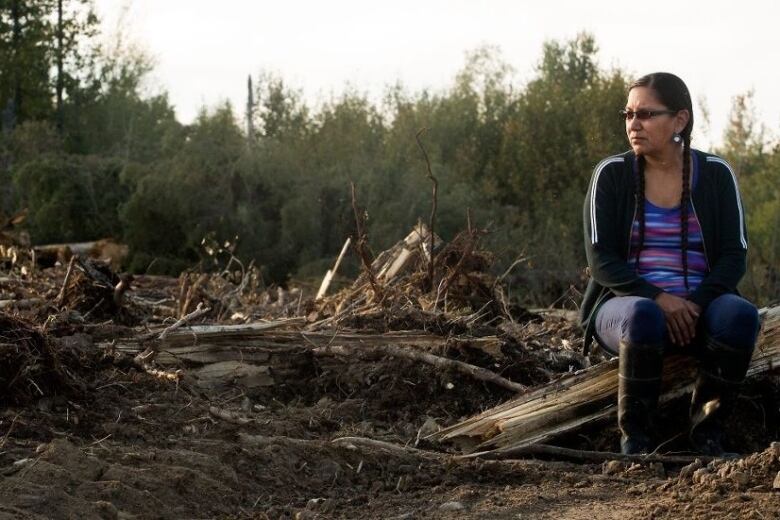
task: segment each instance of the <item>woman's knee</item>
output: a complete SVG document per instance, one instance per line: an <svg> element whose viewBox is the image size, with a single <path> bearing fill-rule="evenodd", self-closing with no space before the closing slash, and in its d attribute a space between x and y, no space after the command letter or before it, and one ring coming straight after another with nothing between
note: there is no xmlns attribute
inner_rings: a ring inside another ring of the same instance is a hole
<svg viewBox="0 0 780 520"><path fill-rule="evenodd" d="M665 320L663 312L657 304L652 300L648 298L638 298L631 302L626 309L625 320L623 324L622 339L632 343L659 343L663 341L665 334Z"/></svg>
<svg viewBox="0 0 780 520"><path fill-rule="evenodd" d="M706 312L706 319L705 323L708 334L717 341L733 347L748 348L752 349L756 341L760 324L758 310L753 304L741 297L732 294L728 294L719 297L712 302Z"/></svg>

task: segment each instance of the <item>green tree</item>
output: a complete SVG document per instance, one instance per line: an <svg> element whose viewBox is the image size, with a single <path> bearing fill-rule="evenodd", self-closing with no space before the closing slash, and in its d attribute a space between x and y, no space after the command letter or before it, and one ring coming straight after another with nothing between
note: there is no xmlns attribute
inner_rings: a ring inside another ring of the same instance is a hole
<svg viewBox="0 0 780 520"><path fill-rule="evenodd" d="M184 128L176 119L174 110L169 101L166 93L149 93L145 87L147 79L154 66L153 61L144 50L126 42L121 33L115 36L113 41L100 47L97 54L83 80L83 87L74 91L65 103L63 116L67 130L66 143L69 152L116 156L130 162L149 164L156 160L171 156L181 145L185 136Z"/></svg>
<svg viewBox="0 0 780 520"><path fill-rule="evenodd" d="M122 232L117 211L119 204L129 196L119 179L123 167L119 161L91 156L52 154L26 163L15 171L13 180L19 195L18 207L32 208L26 223L35 243L84 241L108 237L120 237Z"/></svg>
<svg viewBox="0 0 780 520"><path fill-rule="evenodd" d="M723 146L719 151L732 165L740 176L749 176L759 169L764 158L764 151L766 135L765 128L757 119L753 100L755 92L751 90L733 97L728 124L723 136Z"/></svg>
<svg viewBox="0 0 780 520"><path fill-rule="evenodd" d="M3 65L3 72L0 76L0 109L4 111L4 127L11 127L30 119L55 118L60 112L63 94L80 88L80 75L88 66L91 55L89 41L95 36L98 22L92 8L92 0L0 0L0 61Z"/></svg>
<svg viewBox="0 0 780 520"><path fill-rule="evenodd" d="M241 169L246 151L245 139L237 124L231 107L227 104L211 113L202 111L189 130L181 147L173 156L156 162L150 170L141 169L131 178L135 189L120 213L125 227L125 236L133 256L131 265L137 269L146 269L156 258L155 271L170 272L202 258L201 241L208 235L213 235L220 241L243 235L243 230L237 225L237 216L242 195ZM244 222L248 227L252 222Z"/></svg>
<svg viewBox="0 0 780 520"><path fill-rule="evenodd" d="M7 130L30 118L39 118L50 115L52 107L50 92L49 72L51 63L51 45L52 30L50 20L51 10L53 5L51 1L3 0L0 4L0 62L2 66L0 77L0 107L3 111L3 125Z"/></svg>
<svg viewBox="0 0 780 520"><path fill-rule="evenodd" d="M765 129L757 119L753 102L753 90L733 97L729 121L723 137L723 146L717 151L730 162L739 178L741 191L747 213L747 220L750 242L748 253L748 272L740 286L748 297L760 304L765 304L777 299L780 289L780 214L780 145L767 152Z"/></svg>
<svg viewBox="0 0 780 520"><path fill-rule="evenodd" d="M505 258L509 260L523 252L532 257L526 284L537 284L544 280L559 280L556 286L538 288L541 293L560 293L571 283L578 282L578 270L584 263L581 239L581 205L592 168L601 158L624 150L626 146L623 127L616 114L625 101L627 81L620 70L601 72L596 64L597 49L592 35L582 34L568 42L549 42L545 44L537 75L518 96L511 116L504 125L504 144L495 156L497 177L503 180L495 201L505 207L503 232L495 234L494 247L499 248L502 243L516 244L511 248L506 248Z"/></svg>

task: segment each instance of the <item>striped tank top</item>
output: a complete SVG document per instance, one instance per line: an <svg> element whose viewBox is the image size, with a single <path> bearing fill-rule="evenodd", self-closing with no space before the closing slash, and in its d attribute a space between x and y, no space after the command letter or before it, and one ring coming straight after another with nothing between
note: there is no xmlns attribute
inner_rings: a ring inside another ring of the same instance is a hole
<svg viewBox="0 0 780 520"><path fill-rule="evenodd" d="M667 208L659 207L645 199L645 238L638 267L636 263L637 248L639 243L639 219L635 218L632 229L629 264L644 279L667 292L680 297L687 297L690 293L685 287L682 260L682 244L680 230L681 207ZM688 285L691 293L696 289L708 272L700 225L689 200L688 205L688 246L687 250L688 268ZM694 157L692 174L694 188L698 179L698 166L694 153Z"/></svg>

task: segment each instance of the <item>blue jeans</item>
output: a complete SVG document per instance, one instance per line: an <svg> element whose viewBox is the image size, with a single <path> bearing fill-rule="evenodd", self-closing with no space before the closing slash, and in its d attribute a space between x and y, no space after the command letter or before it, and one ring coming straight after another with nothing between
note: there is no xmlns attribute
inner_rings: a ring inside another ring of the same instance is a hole
<svg viewBox="0 0 780 520"><path fill-rule="evenodd" d="M596 340L605 350L614 355L618 355L620 342L624 341L634 344L665 344L665 351L671 352L673 347L668 335L665 317L662 311L655 301L647 298L629 296L611 298L600 307L596 316L595 331ZM734 349L744 349L752 352L756 342L760 324L756 307L748 301L734 294L725 294L712 301L699 319L696 334L691 347L674 347L674 353L697 355L705 335Z"/></svg>

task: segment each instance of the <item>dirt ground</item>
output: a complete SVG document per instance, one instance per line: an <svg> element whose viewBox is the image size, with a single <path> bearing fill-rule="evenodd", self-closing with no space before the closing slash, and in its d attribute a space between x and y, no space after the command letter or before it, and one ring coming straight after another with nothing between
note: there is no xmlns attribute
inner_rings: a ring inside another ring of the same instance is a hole
<svg viewBox="0 0 780 520"><path fill-rule="evenodd" d="M82 358L89 385L81 398L40 398L24 406L8 406L2 410L0 450L0 519L55 518L627 518L777 518L780 513L780 476L780 443L769 444L777 435L777 399L775 382L766 380L751 384L742 392L745 412L739 431L751 430L753 454L741 459L687 467L612 462L591 464L536 460L501 461L457 460L419 438L429 432L505 400L509 393L407 361L384 360L367 369L314 370L311 378L295 384L248 393L235 388L213 393L154 378L133 368L123 370L96 354ZM566 442L607 450L616 448L614 425L600 425ZM332 441L344 437L365 437L422 449L405 452Z"/></svg>
<svg viewBox="0 0 780 520"><path fill-rule="evenodd" d="M297 376L273 385L248 389L232 385L208 389L181 379L163 379L112 351L111 340L163 325L192 309L198 299L215 309L202 321L241 322L306 310L299 293L278 291L275 296L247 289L244 282L231 283L195 276L172 279L137 277L126 300L117 299L113 273L93 273L88 266L66 283L65 269L0 278L0 295L12 304L0 316L0 519L357 518L405 519L424 518L780 518L780 382L777 374L748 382L740 393L740 406L727 431L731 448L745 455L739 458L687 465L609 462L595 464L535 459L496 461L458 459L455 447L430 443L425 436L512 398L511 391L420 362L391 357L369 360L309 357ZM456 341L437 354L485 367L524 385L538 385L599 360L581 356L579 328L562 318L532 316L524 311L500 325L484 313L483 300L477 299L465 321L421 312L364 315L343 326L372 327L379 332L413 326L446 335L477 334L479 327L502 338L501 353L481 351ZM614 423L596 424L556 441L557 446L616 452L619 438ZM659 440L668 439L664 451L686 451L682 430L687 406L683 398L666 406L658 423ZM371 439L389 444L367 444L360 439Z"/></svg>

